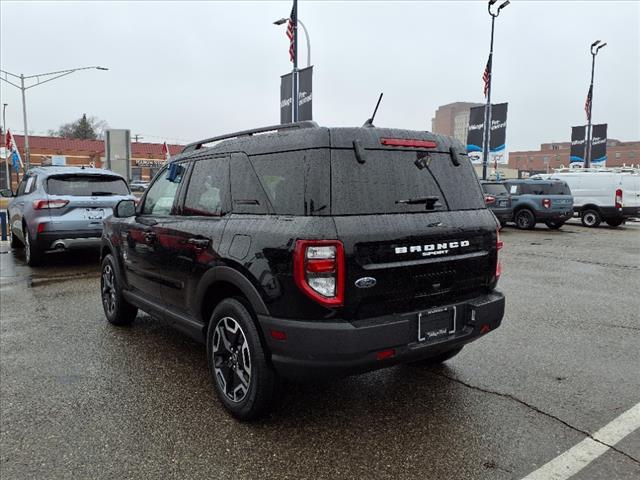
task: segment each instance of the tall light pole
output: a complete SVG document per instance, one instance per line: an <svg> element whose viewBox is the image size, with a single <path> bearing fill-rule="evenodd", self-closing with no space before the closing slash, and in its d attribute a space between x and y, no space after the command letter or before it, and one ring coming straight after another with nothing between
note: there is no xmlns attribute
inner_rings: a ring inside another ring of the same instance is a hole
<svg viewBox="0 0 640 480"><path fill-rule="evenodd" d="M492 18L491 29L490 52L486 69L487 81L487 90L484 120L483 151L483 158L482 179L487 180L487 172L488 158L490 146L491 107L492 64L493 54L494 34L495 20L499 15L501 10L510 4L510 0L507 0L500 5L494 13L491 8L498 0L489 0L488 5L488 12Z"/></svg>
<svg viewBox="0 0 640 480"><path fill-rule="evenodd" d="M3 103L2 115L3 129L3 146L5 149L5 166L6 184L6 188L11 188L11 181L9 165L9 160L8 153L6 149L7 130L6 119L6 108L8 105L7 103Z"/></svg>
<svg viewBox="0 0 640 480"><path fill-rule="evenodd" d="M88 67L83 67L66 70L38 74L27 76L21 74L19 75L2 70L0 72L4 76L0 76L0 79L21 90L23 111L24 139L25 168L27 171L30 167L30 156L27 119L26 101L26 97L25 93L27 89L40 85L75 72L81 70L95 69L100 70L108 70L108 68L97 66L92 66ZM9 76L20 80L20 84L14 83L6 78ZM30 80L35 79L35 83L25 86L25 80Z"/></svg>
<svg viewBox="0 0 640 480"><path fill-rule="evenodd" d="M303 22L298 18L298 22L302 28L304 32L306 38L307 52L307 67L311 66L311 52L310 37L307 29ZM282 25L287 23L289 19L287 18L282 18L273 22L274 25Z"/></svg>
<svg viewBox="0 0 640 480"><path fill-rule="evenodd" d="M607 43L602 43L599 39L592 44L590 49L592 57L591 80L587 98L586 109L588 123L587 126L587 139L585 161L585 168L589 168L591 166L592 146L592 115L593 95L595 60L596 56L601 48L607 45Z"/></svg>

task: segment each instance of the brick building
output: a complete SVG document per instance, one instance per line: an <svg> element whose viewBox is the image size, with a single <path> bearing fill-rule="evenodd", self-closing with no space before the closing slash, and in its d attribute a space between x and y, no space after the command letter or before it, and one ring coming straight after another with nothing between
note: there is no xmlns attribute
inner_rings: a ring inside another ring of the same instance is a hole
<svg viewBox="0 0 640 480"><path fill-rule="evenodd" d="M29 136L30 157L31 165L35 166L43 164L56 164L103 167L105 152L105 140L90 140L70 139L59 137L37 136ZM148 180L165 162L161 143L131 142L131 168L133 180L141 179ZM24 135L14 135L17 146L24 163ZM170 154L175 155L182 151L183 145L168 145ZM0 163L1 168L0 175L2 188L5 188L5 170L4 159ZM16 179L15 171L11 167L12 179L12 184L15 189Z"/></svg>
<svg viewBox="0 0 640 480"><path fill-rule="evenodd" d="M570 142L542 143L539 150L531 151L513 151L509 153L508 167L518 172L537 173L541 173L553 170L562 166L569 167L570 147ZM607 158L606 167L612 167L626 165L636 165L640 164L640 141L624 142L610 138L607 142Z"/></svg>
<svg viewBox="0 0 640 480"><path fill-rule="evenodd" d="M455 137L465 145L467 141L467 134L469 122L470 108L484 105L480 103L464 102L456 102L441 106L436 110L435 115L432 121L431 131L434 133Z"/></svg>

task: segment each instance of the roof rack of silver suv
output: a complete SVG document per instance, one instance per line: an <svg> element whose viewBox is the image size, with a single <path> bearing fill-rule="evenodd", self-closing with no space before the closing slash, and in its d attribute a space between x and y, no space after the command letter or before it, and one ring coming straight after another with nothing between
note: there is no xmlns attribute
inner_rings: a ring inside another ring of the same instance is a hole
<svg viewBox="0 0 640 480"><path fill-rule="evenodd" d="M313 121L302 121L293 123L276 125L241 131L205 139L189 144L182 149L182 153L198 150L207 144L224 140L246 136L251 136L257 134L291 129L312 128L318 128L318 124Z"/></svg>

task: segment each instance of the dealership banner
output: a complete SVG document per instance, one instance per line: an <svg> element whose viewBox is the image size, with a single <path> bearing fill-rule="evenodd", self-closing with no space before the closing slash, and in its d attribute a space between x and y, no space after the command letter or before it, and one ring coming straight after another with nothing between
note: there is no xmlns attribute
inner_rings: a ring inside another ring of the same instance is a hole
<svg viewBox="0 0 640 480"><path fill-rule="evenodd" d="M606 151L607 137L607 124L592 125L591 158L591 164L595 166L605 166L607 159Z"/></svg>
<svg viewBox="0 0 640 480"><path fill-rule="evenodd" d="M583 126L576 126L572 127L571 141L570 158L570 164L575 166L582 165L584 161L585 151L585 146L586 128L583 124Z"/></svg>
<svg viewBox="0 0 640 480"><path fill-rule="evenodd" d="M299 121L312 120L312 82L313 66L298 70L299 97L298 106L298 115ZM280 124L292 123L292 72L281 76L280 96Z"/></svg>
<svg viewBox="0 0 640 480"><path fill-rule="evenodd" d="M506 146L506 128L508 103L497 104L492 105L490 139L490 147L488 159L489 165L507 163ZM482 164L483 152L484 118L485 106L470 108L470 114L467 141L467 148L468 156L474 164Z"/></svg>

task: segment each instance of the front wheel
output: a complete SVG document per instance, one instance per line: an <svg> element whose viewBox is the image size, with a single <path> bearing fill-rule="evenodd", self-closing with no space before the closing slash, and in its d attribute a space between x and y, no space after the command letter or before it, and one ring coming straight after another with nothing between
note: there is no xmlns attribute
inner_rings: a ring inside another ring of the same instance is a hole
<svg viewBox="0 0 640 480"><path fill-rule="evenodd" d="M517 227L522 230L530 230L534 228L536 223L535 218L533 212L525 208L518 211L515 215L514 221Z"/></svg>
<svg viewBox="0 0 640 480"><path fill-rule="evenodd" d="M241 420L252 420L266 414L270 409L277 387L277 376L268 361L252 316L247 307L239 299L229 298L221 301L212 314L207 334L207 357L210 371L217 395L224 406L232 415Z"/></svg>
<svg viewBox="0 0 640 480"><path fill-rule="evenodd" d="M617 227L624 223L624 219L609 219L611 220L606 220L606 222L609 226L613 227Z"/></svg>
<svg viewBox="0 0 640 480"><path fill-rule="evenodd" d="M107 319L111 324L119 326L130 325L134 320L137 314L138 309L134 306L128 303L123 297L120 285L120 280L117 275L115 267L115 258L110 254L105 256L101 268L102 272L101 277L101 296L104 312Z"/></svg>
<svg viewBox="0 0 640 480"><path fill-rule="evenodd" d="M591 210L586 210L582 212L581 219L582 224L586 227L594 228L599 226L602 220L600 215L598 211L589 209Z"/></svg>
<svg viewBox="0 0 640 480"><path fill-rule="evenodd" d="M562 221L546 221L545 223L548 228L556 230L561 228L564 224L566 222Z"/></svg>

